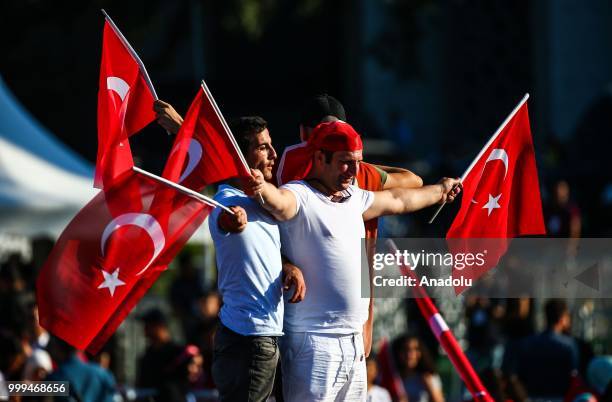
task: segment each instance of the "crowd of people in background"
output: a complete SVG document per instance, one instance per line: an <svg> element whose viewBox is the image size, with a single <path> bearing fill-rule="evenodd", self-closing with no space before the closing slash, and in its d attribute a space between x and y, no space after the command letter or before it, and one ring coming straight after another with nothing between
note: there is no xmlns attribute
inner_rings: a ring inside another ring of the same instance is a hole
<svg viewBox="0 0 612 402"><path fill-rule="evenodd" d="M36 304L33 294L34 283L28 273L36 271L14 254L0 266L0 381L17 381L68 380L72 384L70 400L93 401L144 400L176 401L195 400L215 400L214 385L210 372L212 357L212 341L218 322L217 316L222 300L214 290L205 290L198 276L200 271L186 254L181 257L167 296L166 310L152 308L134 318L142 325L142 335L148 345L137 363L136 383L132 384L118 384L113 371L117 345L113 340L95 357L77 351L38 325ZM612 356L594 356L592 345L572 335L572 310L565 301L554 299L546 301L543 308L546 324L542 331L536 331L536 301L532 299L495 299L467 298L465 308L465 317L467 324L467 356L496 400L610 401L612 390ZM409 401L440 402L445 400L443 376L435 367L446 356L441 356L427 329L421 330L412 326L409 333L400 336L392 341L393 358ZM379 385L381 374L374 354L368 358L368 401L390 401L389 391ZM465 392L463 400L470 400L469 393ZM414 322L418 317L408 317Z"/></svg>
<svg viewBox="0 0 612 402"><path fill-rule="evenodd" d="M40 261L27 262L18 254L7 255L0 266L0 400L7 399L6 381L71 381L70 395L63 400L91 401L149 400L154 401L216 400L218 396L212 374L214 336L219 327L219 314L223 301L216 288L207 289L201 277L203 267L197 266L189 253L185 252L176 260L172 282L161 308L151 308L131 319L140 323L146 348L136 363L134 383L120 383L116 381L118 366L115 361L119 347L113 339L95 356L78 351L46 331L38 323L34 284ZM580 401L612 401L612 355L595 355L592 344L572 333L572 317L580 305L568 305L565 300L497 299L465 298L466 354L495 400L525 401L529 400ZM391 342L392 359L401 383L402 392L384 388L375 348L367 361L368 402L398 401L441 402L445 399L445 374L436 369L436 364L445 359L427 326L414 325L420 318L407 299L410 328ZM551 188L545 208L548 236L575 239L568 244L570 252L577 247L582 227L582 214L572 199L568 182L560 179ZM547 321L542 331L537 331L536 318L541 313ZM271 398L282 401L282 393L277 391ZM536 311L537 301L544 305L541 312ZM470 400L471 396L465 390L462 400ZM604 348L601 352L611 354L611 350Z"/></svg>

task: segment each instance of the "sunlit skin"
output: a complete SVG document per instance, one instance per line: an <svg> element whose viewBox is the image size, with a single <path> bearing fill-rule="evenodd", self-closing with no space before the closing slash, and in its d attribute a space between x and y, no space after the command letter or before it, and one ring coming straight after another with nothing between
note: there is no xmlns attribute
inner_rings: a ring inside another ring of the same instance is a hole
<svg viewBox="0 0 612 402"><path fill-rule="evenodd" d="M362 152L361 150L358 151L340 151L334 152L331 160L329 164L325 162L325 156L323 152L317 151L314 156L315 160L315 167L317 180L327 191L329 195L338 195L349 187L353 183L359 169L359 165L363 159Z"/></svg>
<svg viewBox="0 0 612 402"><path fill-rule="evenodd" d="M411 339L404 345L402 349L399 357L404 363L407 368L411 370L415 369L421 357L421 354L419 342L417 339Z"/></svg>
<svg viewBox="0 0 612 402"><path fill-rule="evenodd" d="M247 163L251 168L260 170L264 176L265 181L270 181L272 178L272 169L277 158L277 153L272 145L272 141L268 129L264 129L264 130L252 137L249 146L246 158L247 159Z"/></svg>
<svg viewBox="0 0 612 402"><path fill-rule="evenodd" d="M429 395L429 400L433 402L444 402L444 397L440 389L436 388L433 381L433 374L428 372L419 374L417 368L423 356L422 346L419 340L415 338L409 338L401 347L397 357L403 368L400 373L402 377L418 375L422 380L426 390Z"/></svg>
<svg viewBox="0 0 612 402"><path fill-rule="evenodd" d="M198 353L190 359L190 361L187 367L188 378L190 382L194 383L199 380L202 375L202 369L204 361L202 355Z"/></svg>
<svg viewBox="0 0 612 402"><path fill-rule="evenodd" d="M374 383L376 379L378 374L378 370L377 363L375 360L371 360L369 358L366 362L367 378L367 383L368 389L370 389Z"/></svg>

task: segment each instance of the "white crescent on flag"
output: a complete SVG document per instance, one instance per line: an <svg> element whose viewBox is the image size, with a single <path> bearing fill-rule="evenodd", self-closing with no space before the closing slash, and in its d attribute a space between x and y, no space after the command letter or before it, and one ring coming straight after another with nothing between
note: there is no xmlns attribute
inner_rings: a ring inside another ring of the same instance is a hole
<svg viewBox="0 0 612 402"><path fill-rule="evenodd" d="M507 152L501 148L497 148L492 150L485 162L486 167L486 163L497 160L501 160L504 164L505 169L504 176L504 181L508 173L509 167L509 158ZM489 196L489 200L483 208L488 209L488 213L490 216L492 209L501 207L497 203L501 195L501 194L496 197ZM476 200L472 199L471 202L474 204L479 204Z"/></svg>
<svg viewBox="0 0 612 402"><path fill-rule="evenodd" d="M153 242L154 248L154 252L152 257L142 270L135 274L138 276L145 272L149 267L150 265L161 252L165 245L165 238L163 230L157 220L151 215L143 213L126 213L115 218L108 224L103 232L101 239L101 252L103 257L104 254L105 245L111 234L122 226L131 225L137 226L145 230Z"/></svg>
<svg viewBox="0 0 612 402"><path fill-rule="evenodd" d="M501 160L504 164L505 167L504 180L506 176L508 171L509 165L509 160L508 155L504 149L493 149L490 154L485 163L485 164L491 161L497 160Z"/></svg>
<svg viewBox="0 0 612 402"><path fill-rule="evenodd" d="M191 138L189 143L188 154L187 156L188 160L187 165L181 175L179 179L179 183L183 182L194 170L202 158L203 150L201 143L195 139ZM171 155L178 151L181 144L188 139L183 139L180 143L176 144L172 151L170 155Z"/></svg>
<svg viewBox="0 0 612 402"><path fill-rule="evenodd" d="M118 77L110 76L112 77L107 77L107 89L112 90L117 93L123 102L130 88L128 84L122 79Z"/></svg>

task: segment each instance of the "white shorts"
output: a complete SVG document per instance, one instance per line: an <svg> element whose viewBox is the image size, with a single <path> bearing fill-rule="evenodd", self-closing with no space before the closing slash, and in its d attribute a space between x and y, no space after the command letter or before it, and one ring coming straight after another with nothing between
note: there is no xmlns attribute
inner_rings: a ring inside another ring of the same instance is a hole
<svg viewBox="0 0 612 402"><path fill-rule="evenodd" d="M365 401L367 393L367 383L366 368L362 335L358 334L345 335L301 332L295 333L287 332L280 340L282 371L283 393L285 401L289 402L332 401Z"/></svg>

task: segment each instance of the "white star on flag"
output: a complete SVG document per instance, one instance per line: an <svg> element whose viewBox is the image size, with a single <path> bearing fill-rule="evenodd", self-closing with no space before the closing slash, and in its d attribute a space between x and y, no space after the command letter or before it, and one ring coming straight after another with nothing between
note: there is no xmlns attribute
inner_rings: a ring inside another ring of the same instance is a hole
<svg viewBox="0 0 612 402"><path fill-rule="evenodd" d="M104 281L98 286L98 289L107 288L109 290L111 297L113 296L115 291L116 287L121 286L126 284L118 278L119 272L119 267L111 274L103 270L101 271L104 277Z"/></svg>
<svg viewBox="0 0 612 402"><path fill-rule="evenodd" d="M490 194L489 195L489 199L487 203L483 206L483 209L487 209L488 211L488 216L490 216L493 210L501 207L498 202L502 194L500 193L498 196L494 197Z"/></svg>

